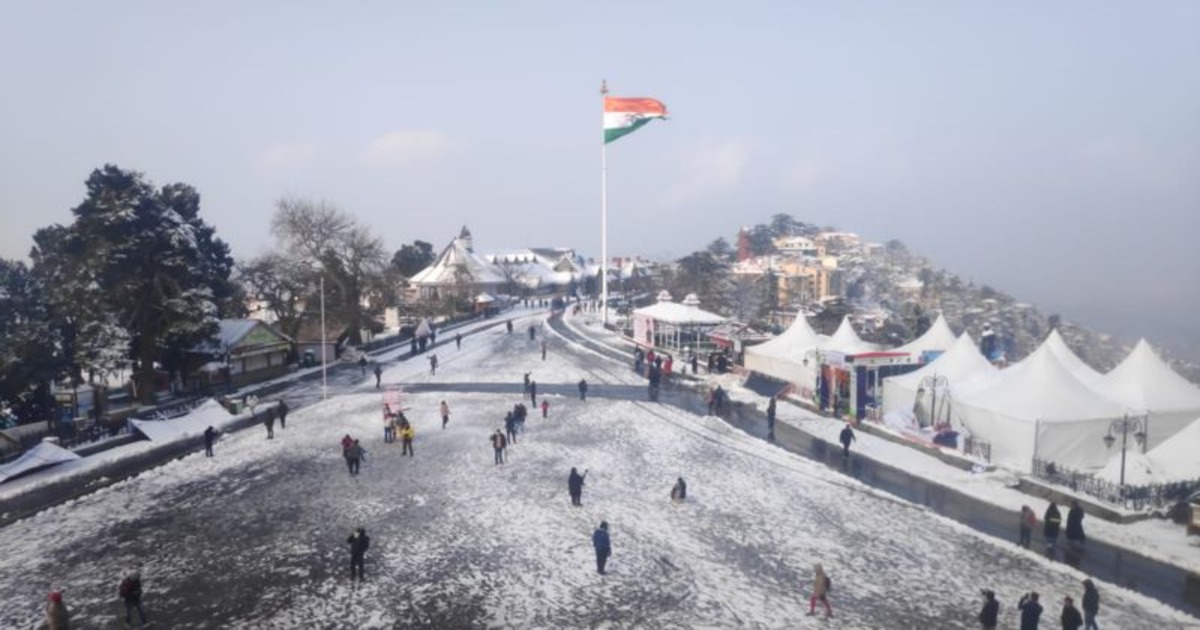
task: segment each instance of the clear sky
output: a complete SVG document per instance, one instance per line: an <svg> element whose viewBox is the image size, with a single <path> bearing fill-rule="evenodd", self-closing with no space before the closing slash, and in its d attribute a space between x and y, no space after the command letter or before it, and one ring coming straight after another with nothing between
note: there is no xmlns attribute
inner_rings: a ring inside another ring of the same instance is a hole
<svg viewBox="0 0 1200 630"><path fill-rule="evenodd" d="M90 170L108 161L145 172L159 184L182 180L201 190L204 216L244 259L269 245L268 222L276 199L287 193L330 200L378 230L391 250L419 238L441 247L466 223L482 250L529 246L571 246L592 257L599 254L600 79L607 78L614 95L659 97L673 115L609 146L610 252L676 258L782 211L812 223L837 225L875 240L900 239L935 263L1077 320L1116 332L1200 343L1200 247L1200 2L197 2L5 2L0 35L0 256L25 257L37 227L68 220Z"/></svg>

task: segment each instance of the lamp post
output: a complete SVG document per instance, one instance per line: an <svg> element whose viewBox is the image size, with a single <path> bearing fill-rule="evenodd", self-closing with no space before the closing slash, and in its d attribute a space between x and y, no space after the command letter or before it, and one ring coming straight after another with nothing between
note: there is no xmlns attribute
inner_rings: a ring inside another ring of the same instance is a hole
<svg viewBox="0 0 1200 630"><path fill-rule="evenodd" d="M1146 436L1141 419L1136 417L1131 418L1127 415L1121 419L1115 420L1110 424L1108 434L1103 438L1106 448L1111 449L1116 440L1113 433L1118 431L1121 435L1121 452L1120 485L1123 495L1125 483L1125 473L1127 442L1128 435L1132 432L1139 446L1144 443Z"/></svg>
<svg viewBox="0 0 1200 630"><path fill-rule="evenodd" d="M920 382L919 389L923 390L930 391L931 395L930 409L931 425L937 427L937 422L938 408L937 403L938 389L940 388L944 391L949 385L947 377L943 375L933 374L923 378Z"/></svg>
<svg viewBox="0 0 1200 630"><path fill-rule="evenodd" d="M323 268L320 277L320 305L321 327L322 351L322 400L327 400L327 350L325 308L325 292Z"/></svg>

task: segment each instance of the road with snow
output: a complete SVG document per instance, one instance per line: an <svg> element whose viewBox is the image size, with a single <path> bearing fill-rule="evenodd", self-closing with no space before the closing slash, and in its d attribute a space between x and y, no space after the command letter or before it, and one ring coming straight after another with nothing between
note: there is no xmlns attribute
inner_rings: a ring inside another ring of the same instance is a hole
<svg viewBox="0 0 1200 630"><path fill-rule="evenodd" d="M1080 572L971 530L753 438L719 421L664 405L566 396L581 377L596 388L640 385L632 373L550 334L547 361L519 327L514 335L493 329L468 337L461 352L440 346L438 375L431 375L424 357L386 363L385 382L412 384L405 403L417 430L415 458L401 458L399 445L382 444L379 395L372 381L344 369L332 384L337 395L295 412L273 441L253 428L221 440L214 458L192 455L0 530L0 627L35 628L48 589L61 586L78 628L118 627L123 612L115 592L122 572L139 566L146 580L146 613L163 628L587 627L974 628L980 587L994 588L1002 599L1004 627L1015 627L1015 599L1028 589L1042 591L1047 627L1055 623L1063 594L1080 595ZM442 382L519 383L525 371L544 384L560 384L563 395L552 395L549 420L535 412L504 466L495 466L487 439L520 394L421 392L418 385ZM1195 628L1196 620L1136 593L1101 583L1103 628ZM834 620L805 617L813 562L822 562L833 579ZM347 535L361 525L372 535L365 584L349 581ZM596 575L589 536L600 519L611 523L614 552L608 576ZM347 432L360 437L371 453L360 476L348 475L337 441ZM572 465L589 471L581 508L569 505L565 478ZM682 474L689 482L689 501L676 506L666 498L673 481ZM436 409L442 398L453 408L450 426L442 431Z"/></svg>

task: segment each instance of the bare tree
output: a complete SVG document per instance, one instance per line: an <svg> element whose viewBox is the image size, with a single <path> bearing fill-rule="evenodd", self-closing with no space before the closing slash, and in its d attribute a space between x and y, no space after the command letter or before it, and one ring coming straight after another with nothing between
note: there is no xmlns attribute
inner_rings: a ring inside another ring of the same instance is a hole
<svg viewBox="0 0 1200 630"><path fill-rule="evenodd" d="M342 336L354 344L362 344L361 331L365 324L373 323L372 314L380 305L364 304L364 297L374 287L385 284L382 276L388 259L382 241L350 215L325 201L315 202L306 199L290 197L279 200L272 222L272 230L290 259L318 261L327 282L327 310L332 303L347 328Z"/></svg>

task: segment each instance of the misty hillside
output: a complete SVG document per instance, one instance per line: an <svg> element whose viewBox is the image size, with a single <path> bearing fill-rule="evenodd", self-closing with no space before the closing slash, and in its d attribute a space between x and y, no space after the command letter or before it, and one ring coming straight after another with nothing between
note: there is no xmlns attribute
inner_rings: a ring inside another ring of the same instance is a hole
<svg viewBox="0 0 1200 630"><path fill-rule="evenodd" d="M830 335L845 313L853 316L863 339L893 345L917 338L942 312L956 333L966 329L977 342L986 324L992 326L1009 361L1018 361L1033 351L1053 328L1057 328L1070 347L1091 366L1105 373L1119 363L1138 339L1124 339L1090 329L1071 320L1070 313L1043 313L1038 307L983 284L976 284L933 264L895 239L884 244L830 239L824 253L826 258L834 258L842 280L840 299L806 303L777 303L772 307L758 308L757 323L766 324L772 314L802 308L817 314L811 320L815 330ZM783 237L801 236L820 241L823 234L836 233L836 228L815 226L778 214L768 223L745 229L732 245L719 238L706 250L715 257L733 261L748 255L774 261L781 253L773 244ZM1180 374L1200 384L1200 364L1178 358L1182 350L1169 348L1151 336L1147 339ZM706 303L727 315L749 319L741 296L723 299L711 299ZM759 293L758 301L774 302L766 288ZM730 308L731 302L743 302L742 308Z"/></svg>

